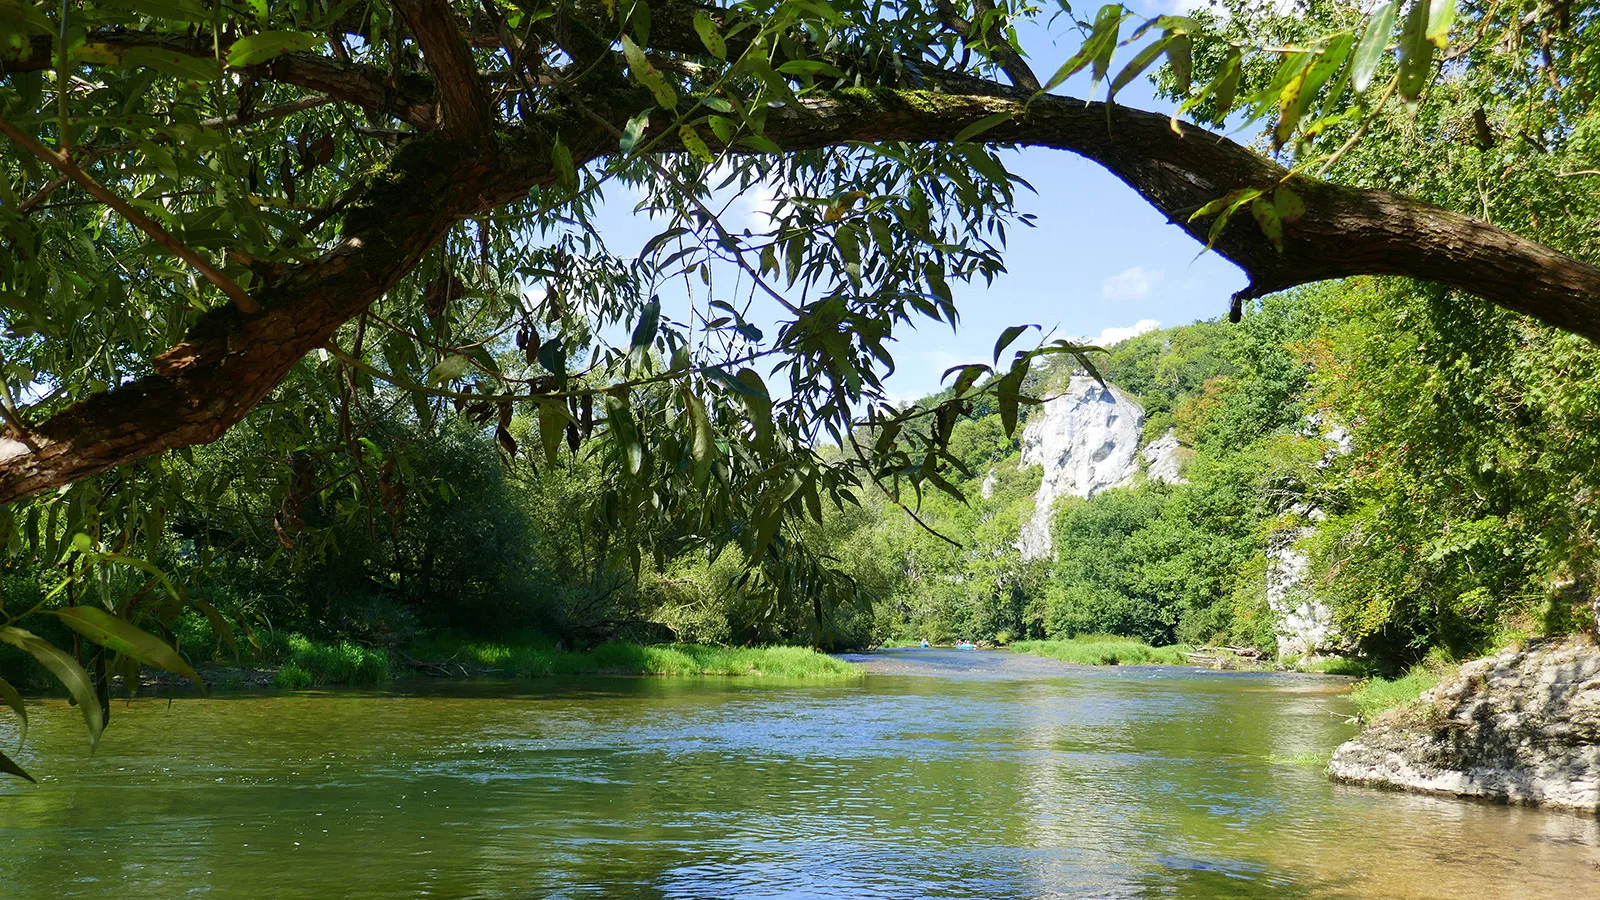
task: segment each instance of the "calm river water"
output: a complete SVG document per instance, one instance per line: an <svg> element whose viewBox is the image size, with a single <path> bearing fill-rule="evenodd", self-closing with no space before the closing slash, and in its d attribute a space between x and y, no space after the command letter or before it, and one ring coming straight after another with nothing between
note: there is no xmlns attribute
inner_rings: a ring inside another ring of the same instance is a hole
<svg viewBox="0 0 1600 900"><path fill-rule="evenodd" d="M59 701L36 703L24 764L49 777L39 787L0 781L0 898L620 897L665 898L1551 898L1600 897L1600 819L1330 785L1318 764L1351 731L1342 680L1145 668L1083 669L1000 653L889 651L873 655L865 680L824 686L745 680L602 679L425 685L389 693L242 695L119 704L99 750L90 757L80 718Z"/></svg>

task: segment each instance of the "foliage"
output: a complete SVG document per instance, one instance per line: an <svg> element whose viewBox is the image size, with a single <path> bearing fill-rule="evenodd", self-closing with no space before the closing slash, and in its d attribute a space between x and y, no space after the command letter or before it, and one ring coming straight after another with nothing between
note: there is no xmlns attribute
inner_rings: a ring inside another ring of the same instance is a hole
<svg viewBox="0 0 1600 900"><path fill-rule="evenodd" d="M861 668L807 648L788 646L762 647L718 647L687 643L643 645L622 641L607 642L585 651L560 651L535 640L512 643L484 642L436 642L427 649L429 659L449 659L456 662L492 667L522 677L595 674L681 676L709 675L724 676L763 676L787 678L839 678L860 676Z"/></svg>
<svg viewBox="0 0 1600 900"><path fill-rule="evenodd" d="M344 640L334 643L315 642L301 635L293 634L272 641L272 649L284 665L274 678L274 685L299 689L340 685L361 686L375 686L387 682L392 676L390 657L384 650L366 647Z"/></svg>
<svg viewBox="0 0 1600 900"><path fill-rule="evenodd" d="M1153 647L1146 643L1121 636L1085 634L1067 640L1021 641L1010 644L1011 651L1050 658L1079 665L1187 665L1189 661L1180 646Z"/></svg>

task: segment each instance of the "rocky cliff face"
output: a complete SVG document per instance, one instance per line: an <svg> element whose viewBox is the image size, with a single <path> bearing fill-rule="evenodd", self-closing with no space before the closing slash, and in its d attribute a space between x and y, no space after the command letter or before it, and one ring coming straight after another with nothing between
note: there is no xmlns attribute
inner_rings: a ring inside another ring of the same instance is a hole
<svg viewBox="0 0 1600 900"><path fill-rule="evenodd" d="M1459 673L1423 695L1418 708L1387 713L1358 737L1337 748L1328 772L1336 780L1515 803L1600 811L1600 650L1587 638L1537 643L1463 665Z"/></svg>
<svg viewBox="0 0 1600 900"><path fill-rule="evenodd" d="M1050 399L1034 412L1023 432L1020 462L1022 466L1039 465L1045 470L1035 500L1035 512L1020 531L1019 550L1024 559L1049 557L1052 548L1050 526L1054 501L1063 496L1090 497L1102 490L1131 483L1141 473L1139 443L1145 414L1140 406L1126 395L1085 375L1072 378L1066 389ZM1175 437L1170 434L1144 449L1151 476L1177 482L1182 453Z"/></svg>
<svg viewBox="0 0 1600 900"><path fill-rule="evenodd" d="M1297 546L1297 542L1314 531L1314 524L1325 517L1321 510L1296 503L1291 509L1302 524L1276 533L1269 537L1266 552L1267 557L1266 590L1268 605L1275 616L1279 658L1296 658L1344 650L1333 620L1332 610L1315 595L1307 577L1309 561L1306 552Z"/></svg>

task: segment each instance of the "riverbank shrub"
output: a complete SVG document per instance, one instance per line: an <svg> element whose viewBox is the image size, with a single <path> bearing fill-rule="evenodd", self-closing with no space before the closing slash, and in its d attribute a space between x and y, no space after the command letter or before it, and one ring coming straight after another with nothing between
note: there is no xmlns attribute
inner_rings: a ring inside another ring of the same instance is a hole
<svg viewBox="0 0 1600 900"><path fill-rule="evenodd" d="M1120 636L1095 634L1080 636L1069 640L1031 641L1020 641L1012 643L1009 648L1013 652L1045 657L1079 665L1185 665L1190 663L1184 653L1186 648L1179 646L1154 647L1145 642Z"/></svg>
<svg viewBox="0 0 1600 900"><path fill-rule="evenodd" d="M614 640L584 651L559 651L547 641L536 638L525 644L467 641L450 644L439 640L418 648L429 652L424 661L448 661L462 665L487 667L521 677L542 677L593 674L679 676L758 676L792 678L842 678L862 675L861 668L809 648L796 646L724 647L682 643L648 645Z"/></svg>
<svg viewBox="0 0 1600 900"><path fill-rule="evenodd" d="M290 690L306 690L313 687L314 681L312 674L294 663L289 663L280 668L273 676L271 686L275 688Z"/></svg>

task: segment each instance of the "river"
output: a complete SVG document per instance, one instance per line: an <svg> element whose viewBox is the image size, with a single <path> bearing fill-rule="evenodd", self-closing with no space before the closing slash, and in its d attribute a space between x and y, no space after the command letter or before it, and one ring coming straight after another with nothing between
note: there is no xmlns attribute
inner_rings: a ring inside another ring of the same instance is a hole
<svg viewBox="0 0 1600 900"><path fill-rule="evenodd" d="M34 726L20 760L45 778L39 786L0 781L0 898L290 898L377 897L872 898L1567 898L1600 897L1600 819L1331 785L1320 771L1328 753L1353 732L1342 679L1139 667L1090 669L1001 653L908 650L872 653L866 679L823 686L749 679L608 679L423 683L381 693L239 694L118 704L98 751L90 756L80 718L60 700L33 703Z"/></svg>

